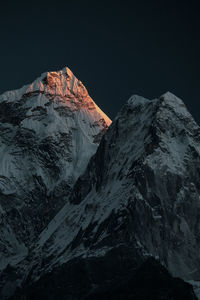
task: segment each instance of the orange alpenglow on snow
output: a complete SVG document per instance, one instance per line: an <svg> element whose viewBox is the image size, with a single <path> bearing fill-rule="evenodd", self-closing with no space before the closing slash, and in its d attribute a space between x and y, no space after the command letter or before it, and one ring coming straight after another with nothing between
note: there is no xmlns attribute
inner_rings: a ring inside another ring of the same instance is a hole
<svg viewBox="0 0 200 300"><path fill-rule="evenodd" d="M90 110L90 114L97 114L101 115L105 122L108 127L112 122L108 116L99 108L89 95L87 90L81 81L77 79L71 70L67 67L66 67L59 71L45 72L32 83L24 86L20 89L6 92L2 95L2 99L10 102L17 100L23 95L23 98L27 98L41 94L48 96L56 102L67 106L72 108L74 105L77 109L78 106Z"/></svg>

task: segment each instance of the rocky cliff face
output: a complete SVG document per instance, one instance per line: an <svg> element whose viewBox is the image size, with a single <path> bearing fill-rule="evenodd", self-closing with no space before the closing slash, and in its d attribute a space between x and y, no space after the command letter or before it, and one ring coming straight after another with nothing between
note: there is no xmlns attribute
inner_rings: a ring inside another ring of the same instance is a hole
<svg viewBox="0 0 200 300"><path fill-rule="evenodd" d="M200 273L199 255L200 189L200 129L193 119L180 99L169 92L157 99L150 100L137 96L132 96L102 138L96 153L92 156L85 171L77 180L71 192L66 196L68 200L65 204L40 233L28 255L23 261L2 273L2 294L4 298L10 286L13 293L17 285L21 285L21 289L14 293L13 299L59 299L84 299L146 299L147 295L152 299L195 299L191 287L178 280L172 278L165 268L169 270L172 275L188 280L198 280ZM142 278L149 294L144 294L142 290ZM54 287L49 293L49 285Z"/></svg>
<svg viewBox="0 0 200 300"><path fill-rule="evenodd" d="M98 107L90 97L82 82L77 79L69 69L65 68L61 71L44 73L31 84L25 86L19 90L7 92L0 96L0 224L0 270L5 268L8 264L13 265L27 255L32 243L66 202L76 180L84 171L90 158L95 152L102 136L110 125L111 121Z"/></svg>

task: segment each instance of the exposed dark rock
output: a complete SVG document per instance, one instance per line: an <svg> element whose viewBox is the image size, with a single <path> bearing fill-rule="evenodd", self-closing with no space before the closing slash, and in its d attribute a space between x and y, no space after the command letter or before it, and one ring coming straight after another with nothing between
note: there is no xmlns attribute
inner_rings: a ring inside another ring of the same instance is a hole
<svg viewBox="0 0 200 300"><path fill-rule="evenodd" d="M194 293L191 285L178 278L173 278L163 266L153 258L148 259L138 267L140 260L134 260L134 254L129 250L121 248L122 249L116 249L108 253L105 257L82 259L75 259L57 269L41 278L35 283L18 290L15 295L9 300L38 300L42 299L51 300L78 300L113 299L122 300L126 299L143 300L149 299L155 300L159 300L163 299L168 300L193 300L197 299Z"/></svg>

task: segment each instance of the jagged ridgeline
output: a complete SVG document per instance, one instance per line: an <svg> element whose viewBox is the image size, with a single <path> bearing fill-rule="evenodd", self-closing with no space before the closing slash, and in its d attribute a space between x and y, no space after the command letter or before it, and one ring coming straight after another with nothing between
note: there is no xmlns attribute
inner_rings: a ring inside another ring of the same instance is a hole
<svg viewBox="0 0 200 300"><path fill-rule="evenodd" d="M44 116L42 111L39 119L33 115L22 119L22 125L10 125L14 140L9 140L11 133L5 131L4 137L15 150L24 148L13 143L17 140L14 128L19 131L24 125L40 138L26 144L19 160L17 154L12 161L18 167L21 161L20 178L15 183L18 193L6 193L2 190L3 197L10 197L8 201L2 199L2 215L8 214L9 226L3 222L3 235L11 240L11 235L19 241L19 246L24 245L25 250L19 248L20 255L12 255L9 247L6 253L7 261L2 268L1 279L1 299L33 300L40 299L137 299L166 299L196 299L191 285L182 280L198 281L200 274L199 254L200 190L200 129L181 100L169 92L157 99L149 100L139 96L132 96L112 123L95 105L82 85L69 70L69 69L55 73L47 73L39 79L22 95L32 93L34 89L37 94L22 97L25 101L23 105L29 112L33 110L32 103L43 101L48 113ZM36 144L48 137L55 138L52 143L56 155L60 156L58 160L53 160L53 172L45 160L50 163L54 156L48 153L49 144L43 143L43 157ZM20 235L22 222L27 226L24 230L24 236L29 232L34 232L29 247ZM13 201L17 220L19 211L22 220L16 228L15 216L7 213L13 209L7 204ZM60 137L60 133L69 133L69 126L76 127L64 143ZM46 207L48 207L47 218L41 226L35 229ZM3 96L1 101L20 102L10 94L6 96L9 101ZM23 192L32 191L32 197L22 198ZM35 170L39 170L40 178L30 175ZM6 178L12 182L13 177L8 174ZM26 221L25 204L29 214ZM38 93L38 83L43 93ZM10 160L5 157L2 164ZM27 179L27 185L20 184ZM30 215L35 224L31 225ZM45 193L41 194L44 185ZM1 126L8 123L2 121ZM63 83L58 86L57 81Z"/></svg>

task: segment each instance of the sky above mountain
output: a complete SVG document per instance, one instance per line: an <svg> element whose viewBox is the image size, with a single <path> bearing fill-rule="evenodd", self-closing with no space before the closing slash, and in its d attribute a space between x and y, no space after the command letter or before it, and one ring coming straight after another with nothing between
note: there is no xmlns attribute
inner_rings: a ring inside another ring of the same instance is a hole
<svg viewBox="0 0 200 300"><path fill-rule="evenodd" d="M128 98L133 94L139 94L149 98L155 98L169 90L183 100L198 123L200 123L200 104L199 100L200 90L199 79L200 75L200 44L199 33L200 25L198 1L193 0L189 1L182 0L172 1L144 1L63 1L33 2L18 2L1 4L0 32L1 40L0 55L1 61L0 84L0 93L20 87L25 84L30 83L42 73L46 71L58 70L68 66L73 72L86 86L92 98L104 111L108 115L113 118Z"/></svg>

